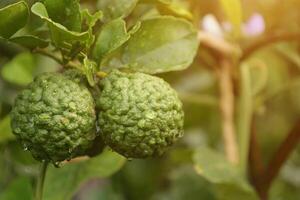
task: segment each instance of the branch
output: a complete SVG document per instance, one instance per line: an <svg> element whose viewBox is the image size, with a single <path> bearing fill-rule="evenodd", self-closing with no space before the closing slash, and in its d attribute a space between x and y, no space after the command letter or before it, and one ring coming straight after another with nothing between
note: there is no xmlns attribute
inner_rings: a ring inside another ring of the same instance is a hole
<svg viewBox="0 0 300 200"><path fill-rule="evenodd" d="M229 56L234 54L238 54L240 52L239 48L223 39L223 38L216 37L212 35L202 31L199 31L198 34L198 38L201 44L202 45L217 52L219 54L225 56Z"/></svg>
<svg viewBox="0 0 300 200"><path fill-rule="evenodd" d="M262 200L266 200L268 192L267 191L263 189L263 178L264 168L263 161L261 156L261 152L260 148L258 144L257 138L256 125L255 116L252 117L251 130L250 141L249 160L249 173L251 181L257 192L261 198Z"/></svg>
<svg viewBox="0 0 300 200"><path fill-rule="evenodd" d="M258 39L250 45L244 48L243 49L243 54L241 58L240 57L240 61L242 61L246 59L252 55L255 52L261 48L265 47L268 45L278 42L288 41L299 40L300 42L300 33L283 33L281 34L269 35L262 38Z"/></svg>
<svg viewBox="0 0 300 200"><path fill-rule="evenodd" d="M280 146L269 163L264 175L264 190L268 190L271 185L272 181L276 178L281 168L290 155L296 147L300 140L300 120L298 120L286 138Z"/></svg>
<svg viewBox="0 0 300 200"><path fill-rule="evenodd" d="M222 58L220 64L219 78L220 96L220 105L222 120L223 137L225 145L225 149L226 155L228 159L231 163L237 164L238 162L238 153L236 137L234 123L234 91L231 76L232 63L228 60L224 58Z"/></svg>

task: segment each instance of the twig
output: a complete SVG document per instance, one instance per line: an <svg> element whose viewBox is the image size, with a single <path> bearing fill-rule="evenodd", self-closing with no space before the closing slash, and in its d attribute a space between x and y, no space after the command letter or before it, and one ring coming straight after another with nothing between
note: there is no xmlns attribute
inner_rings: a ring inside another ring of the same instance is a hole
<svg viewBox="0 0 300 200"><path fill-rule="evenodd" d="M286 138L275 153L274 156L269 163L265 171L264 178L264 185L263 189L267 191L268 191L274 178L276 178L281 168L292 152L300 141L300 120L298 120Z"/></svg>
<svg viewBox="0 0 300 200"><path fill-rule="evenodd" d="M281 33L283 34L269 35L262 38L258 39L250 45L243 48L243 54L240 59L242 61L246 59L259 49L265 47L270 44L276 43L277 42L288 41L299 40L300 42L300 33Z"/></svg>
<svg viewBox="0 0 300 200"><path fill-rule="evenodd" d="M234 121L234 94L232 81L231 76L231 70L232 64L229 60L225 58L221 58L219 76L220 98L220 105L222 120L223 137L225 145L225 149L226 155L228 159L231 163L237 164L238 162L238 157L237 144L235 132Z"/></svg>

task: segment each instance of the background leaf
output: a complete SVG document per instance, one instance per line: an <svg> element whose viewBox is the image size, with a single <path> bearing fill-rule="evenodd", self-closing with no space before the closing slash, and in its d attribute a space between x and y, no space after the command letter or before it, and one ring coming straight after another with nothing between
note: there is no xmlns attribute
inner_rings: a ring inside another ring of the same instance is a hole
<svg viewBox="0 0 300 200"><path fill-rule="evenodd" d="M24 86L31 82L33 79L33 72L35 68L35 65L34 60L32 54L28 53L23 53L18 55L13 59L9 62L4 65L1 71L2 76L5 80L18 85Z"/></svg>
<svg viewBox="0 0 300 200"><path fill-rule="evenodd" d="M109 21L118 18L124 18L128 16L132 11L135 7L138 1L139 0L98 0L98 9L100 9L104 14L104 21Z"/></svg>
<svg viewBox="0 0 300 200"><path fill-rule="evenodd" d="M47 10L50 19L62 25L68 29L69 30L79 32L81 31L81 17L79 0L44 0L44 4Z"/></svg>
<svg viewBox="0 0 300 200"><path fill-rule="evenodd" d="M254 190L249 184L246 179L243 178L244 176L240 174L238 169L230 164L224 157L213 151L207 148L199 148L195 153L194 158L195 168L198 174L202 176L215 185L219 198L223 200L241 199L254 200L258 200Z"/></svg>
<svg viewBox="0 0 300 200"><path fill-rule="evenodd" d="M9 38L10 37L20 29L26 25L29 13L27 5L23 0L19 2L0 9L0 36L5 38Z"/></svg>
<svg viewBox="0 0 300 200"><path fill-rule="evenodd" d="M198 44L196 31L189 22L182 19L178 19L173 17L165 16L163 17L159 17L142 21L140 29L135 33L131 37L125 45L121 56L121 60L124 66L133 70L152 74L185 69L191 64L197 52Z"/></svg>
<svg viewBox="0 0 300 200"><path fill-rule="evenodd" d="M76 163L71 163L67 164L59 169L54 167L50 166L47 173L45 185L44 198L46 200L61 200L70 199L76 191L83 183L92 178L102 178L110 176L121 168L125 162L125 158L116 153L107 150L98 156L90 159L89 160Z"/></svg>

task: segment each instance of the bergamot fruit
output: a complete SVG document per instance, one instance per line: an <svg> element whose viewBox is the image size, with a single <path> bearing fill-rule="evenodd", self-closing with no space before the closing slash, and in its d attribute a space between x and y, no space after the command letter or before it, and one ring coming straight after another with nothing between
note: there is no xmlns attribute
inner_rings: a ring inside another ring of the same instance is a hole
<svg viewBox="0 0 300 200"><path fill-rule="evenodd" d="M11 123L13 132L23 145L25 149L28 149L37 160L44 161L50 161L54 163L75 157L83 154L91 145L96 136L95 129L96 114L95 113L95 103L88 89L82 84L80 84L61 74L53 73L47 73L39 76L24 90L17 97L11 115L12 122Z"/></svg>
<svg viewBox="0 0 300 200"><path fill-rule="evenodd" d="M163 80L157 77L141 73L126 73L114 70L100 82L100 87L101 93L95 102L99 111L98 121L100 128L100 132L105 143L111 147L115 151L129 158L143 158L153 156L160 155L183 134L183 126L184 114L182 108L182 104L178 97L176 92Z"/></svg>

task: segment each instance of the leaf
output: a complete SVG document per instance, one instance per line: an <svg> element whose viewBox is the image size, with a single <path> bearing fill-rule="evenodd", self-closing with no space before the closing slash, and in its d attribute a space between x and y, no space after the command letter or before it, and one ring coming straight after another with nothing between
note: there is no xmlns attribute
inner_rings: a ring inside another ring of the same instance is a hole
<svg viewBox="0 0 300 200"><path fill-rule="evenodd" d="M241 28L243 17L242 8L240 0L220 0L221 5L225 14L232 25L233 27L234 35L237 37L239 37L241 32Z"/></svg>
<svg viewBox="0 0 300 200"><path fill-rule="evenodd" d="M250 66L247 64L242 64L240 68L240 86L239 91L240 94L238 100L237 123L236 121L237 127L237 131L239 140L240 160L240 165L241 169L245 175L247 175L246 174L248 170L248 157L249 153L250 135L251 125L253 110L252 88L251 81Z"/></svg>
<svg viewBox="0 0 300 200"><path fill-rule="evenodd" d="M7 116L3 118L0 122L0 143L5 142L9 140L14 138L14 134L13 136L10 124L10 120L11 121L9 116Z"/></svg>
<svg viewBox="0 0 300 200"><path fill-rule="evenodd" d="M94 50L93 51L93 55L94 59L98 62L106 55L110 53L119 47L123 44L130 38L130 34L127 33L126 27L126 23L124 20L120 19L116 19L104 25L97 39Z"/></svg>
<svg viewBox="0 0 300 200"><path fill-rule="evenodd" d="M198 43L196 31L190 23L185 20L167 16L150 19L143 21L139 30L131 36L131 37L125 45L121 54L121 60L125 67L138 71L152 74L185 69L191 64L196 54L198 47Z"/></svg>
<svg viewBox="0 0 300 200"><path fill-rule="evenodd" d="M104 18L102 19L106 22L117 18L124 18L128 16L133 10L138 2L138 0L99 0L97 6L98 4L98 9L100 9L104 14Z"/></svg>
<svg viewBox="0 0 300 200"><path fill-rule="evenodd" d="M79 0L44 0L44 4L47 10L50 19L64 26L65 27L69 30L79 32L81 31L81 17Z"/></svg>
<svg viewBox="0 0 300 200"><path fill-rule="evenodd" d="M81 11L81 14L84 25L86 26L89 33L90 34L90 38L88 42L88 46L91 46L93 44L95 37L93 34L93 28L96 24L98 20L102 19L103 15L104 14L100 11L95 12L94 14L90 14L90 12L86 9L85 9Z"/></svg>
<svg viewBox="0 0 300 200"><path fill-rule="evenodd" d="M82 162L76 163L70 163L58 169L51 166L48 171L46 176L44 192L44 200L61 200L70 199L80 186L85 182L91 179L98 178L103 178L107 177L111 175L120 169L124 164L126 159L118 154L107 150L98 156Z"/></svg>
<svg viewBox="0 0 300 200"><path fill-rule="evenodd" d="M28 8L27 4L23 1L13 4L9 5L6 7L0 9L0 36L4 38L9 38L20 29L24 27L26 25L29 14Z"/></svg>
<svg viewBox="0 0 300 200"><path fill-rule="evenodd" d="M33 191L32 192L31 182L30 178L26 177L19 177L11 182L7 189L2 192L2 190L0 196L0 200L14 200L18 199L27 200L31 200L33 199L32 195Z"/></svg>
<svg viewBox="0 0 300 200"><path fill-rule="evenodd" d="M149 3L156 4L158 10L164 15L172 15L177 17L181 17L190 20L192 20L193 16L191 12L190 12L186 9L178 2L171 0L143 0L140 2L145 3Z"/></svg>
<svg viewBox="0 0 300 200"><path fill-rule="evenodd" d="M186 19L188 20L192 20L193 18L193 16L191 12L190 12L182 6L180 4L176 3L173 3L168 5L164 4L160 4L158 7L158 9L162 14L167 15L172 15L177 17L181 17Z"/></svg>
<svg viewBox="0 0 300 200"><path fill-rule="evenodd" d="M8 40L12 42L20 45L27 48L32 49L39 47L40 48L44 48L48 46L49 44L49 42L45 40L35 36L31 35L23 35L25 36L14 37Z"/></svg>
<svg viewBox="0 0 300 200"><path fill-rule="evenodd" d="M35 67L34 59L30 53L23 53L18 55L13 59L9 62L4 65L2 69L1 74L2 76L5 80L18 85L24 86L31 82L33 79L33 71Z"/></svg>
<svg viewBox="0 0 300 200"><path fill-rule="evenodd" d="M94 75L97 70L96 71L97 67L97 64L94 62L90 60L86 57L84 59L84 63L83 67L84 73L86 76L89 83L91 87L95 86L95 84Z"/></svg>
<svg viewBox="0 0 300 200"><path fill-rule="evenodd" d="M46 22L47 22L48 26L49 26L52 40L56 46L62 48L71 49L71 46L77 43L79 43L85 46L89 40L91 36L88 32L79 32L69 31L67 28L60 24L52 21L48 16L47 10L43 4L38 2L33 5L31 9L34 14L38 16Z"/></svg>
<svg viewBox="0 0 300 200"><path fill-rule="evenodd" d="M217 193L221 200L226 200L238 199L249 200L258 200L254 190L239 172L237 168L231 165L228 161L224 159L224 157L213 151L207 148L202 147L204 148L200 148L195 152L194 157L195 168L197 173L205 178L210 182L213 183L216 188Z"/></svg>

